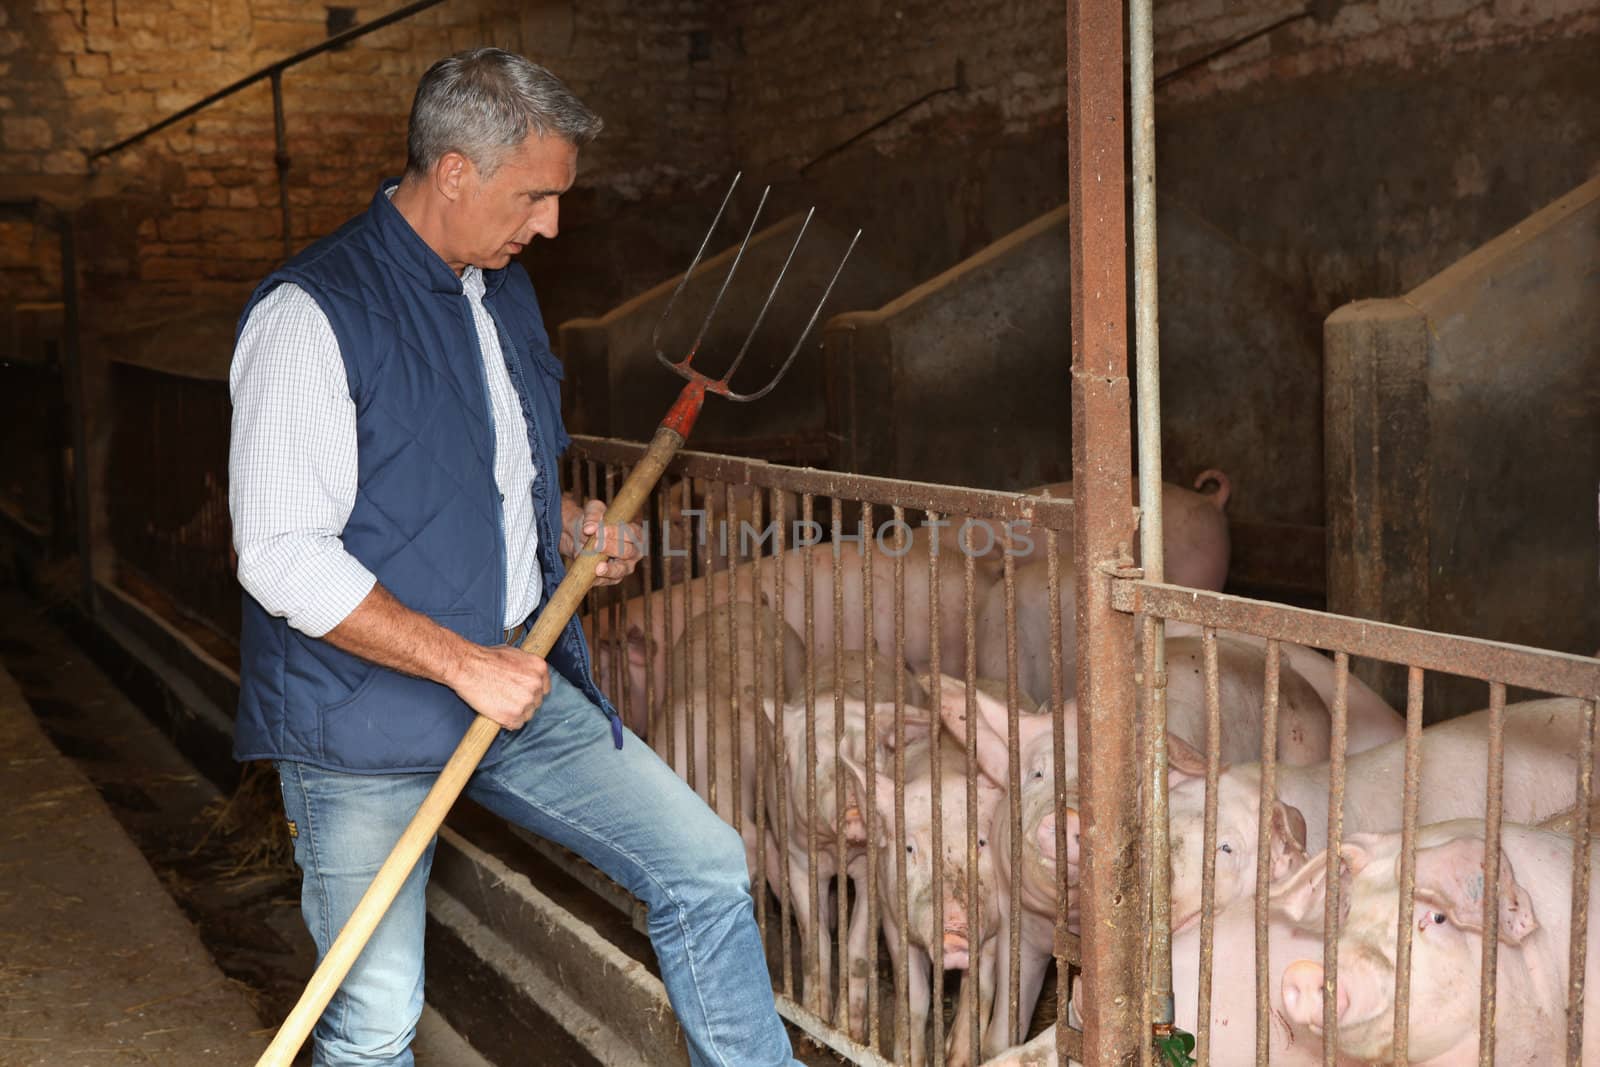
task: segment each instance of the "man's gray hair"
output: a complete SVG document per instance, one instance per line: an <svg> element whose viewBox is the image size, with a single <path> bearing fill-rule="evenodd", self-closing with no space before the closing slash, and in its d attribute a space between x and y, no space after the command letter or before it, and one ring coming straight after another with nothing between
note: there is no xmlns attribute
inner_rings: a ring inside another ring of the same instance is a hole
<svg viewBox="0 0 1600 1067"><path fill-rule="evenodd" d="M409 119L407 173L425 175L443 155L453 150L467 157L488 178L511 152L530 135L541 137L553 135L580 148L592 141L602 128L602 120L551 72L519 55L496 48L485 47L462 52L434 63L421 77Z"/></svg>

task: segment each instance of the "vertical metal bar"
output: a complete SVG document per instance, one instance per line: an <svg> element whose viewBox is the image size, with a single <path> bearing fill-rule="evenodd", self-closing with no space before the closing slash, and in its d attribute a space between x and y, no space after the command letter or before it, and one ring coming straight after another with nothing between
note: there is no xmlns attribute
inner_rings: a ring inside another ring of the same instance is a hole
<svg viewBox="0 0 1600 1067"><path fill-rule="evenodd" d="M1276 783L1280 661L1281 651L1278 640L1269 640L1266 645L1263 712L1261 778L1259 809L1255 912L1256 1063L1263 1066L1269 1062L1269 1039L1271 1030L1270 977L1270 953L1268 935L1268 906L1270 879L1270 838L1276 794Z"/></svg>
<svg viewBox="0 0 1600 1067"><path fill-rule="evenodd" d="M625 721L633 700L641 698L631 692L631 674L628 657L623 654L608 657L613 688L609 692L618 695ZM607 617L611 635L621 635L623 640L622 650L626 650L626 624L623 600L620 594L621 586L612 586L607 593ZM605 466L605 499L608 505L615 498L617 470L614 464L608 462Z"/></svg>
<svg viewBox="0 0 1600 1067"><path fill-rule="evenodd" d="M1150 1023L1157 1034L1170 1034L1173 1018L1171 945L1170 848L1168 809L1166 668L1164 644L1165 626L1163 619L1147 614L1142 617L1145 668L1144 685L1144 729L1147 742L1144 771L1146 807L1146 838L1149 850L1150 908L1150 993L1147 999ZM1204 859L1208 867L1215 864L1215 852L1207 852Z"/></svg>
<svg viewBox="0 0 1600 1067"><path fill-rule="evenodd" d="M897 1049L909 1050L910 1032L910 993L908 975L909 953L909 929L908 864L906 852L907 814L905 800L905 700L904 669L897 666L894 673L894 808L896 815L894 843L897 863L899 923L899 959L902 965L895 970ZM893 608L892 642L895 648L904 652L904 555L898 554L894 557L892 590ZM904 522L904 509L896 504L892 509L892 516L897 528Z"/></svg>
<svg viewBox="0 0 1600 1067"><path fill-rule="evenodd" d="M1069 772L1066 761L1065 690L1066 683L1062 650L1063 626L1060 595L1062 576L1060 570L1059 538L1056 529L1046 531L1048 608L1051 676L1052 753L1054 809L1057 813L1056 842L1058 899L1052 943L1057 982L1057 1014L1056 1031L1059 1062L1064 1063L1069 1034L1070 966L1065 948L1068 933L1072 891L1063 865L1068 854L1067 784ZM969 585L968 626L971 633L973 611L970 601L971 563L969 559ZM1075 779L1078 768L1072 767L1070 773Z"/></svg>
<svg viewBox="0 0 1600 1067"><path fill-rule="evenodd" d="M63 308L62 369L72 436L76 545L83 607L90 619L98 615L92 537L93 521L89 480L92 465L88 452L88 403L83 371L80 343L80 316L75 221L71 215L64 212L57 216L61 265L61 292ZM60 530L52 530L55 536L60 537Z"/></svg>
<svg viewBox="0 0 1600 1067"><path fill-rule="evenodd" d="M832 663L834 718L833 745L833 792L836 827L835 835L837 948L838 1004L834 1016L836 1025L849 1032L849 944L847 855L844 828L846 771L844 766L841 747L845 733L844 698L843 693L844 615L841 546L842 520L838 497L830 499L833 576L832 595L833 634Z"/></svg>
<svg viewBox="0 0 1600 1067"><path fill-rule="evenodd" d="M672 542L678 541L677 520L671 517L669 502L672 490L663 485L658 497L658 506L662 524L663 551L662 570L662 642L659 650L663 663L662 723L668 763L676 769L676 718L675 699L679 683L676 674L673 651L675 609L674 598L681 574L671 553L683 548L673 549Z"/></svg>
<svg viewBox="0 0 1600 1067"><path fill-rule="evenodd" d="M290 158L287 152L285 120L282 87L282 69L274 69L270 76L274 114L275 146L274 158L278 179L283 252L285 261L292 256L293 242L288 177Z"/></svg>
<svg viewBox="0 0 1600 1067"><path fill-rule="evenodd" d="M738 627L734 606L738 603L737 588L738 571L735 567L726 541L727 523L733 514L734 495L731 483L724 483L725 512L718 528L720 559L726 569L727 581L726 613L728 618L728 641L729 721L731 728L725 740L730 756L729 808L733 813L733 826L743 835L745 831L742 787L745 726L742 713L744 687L740 672ZM708 590L712 584L714 571L709 571L706 578ZM763 628L757 615L755 630ZM713 757L713 766L718 766Z"/></svg>
<svg viewBox="0 0 1600 1067"><path fill-rule="evenodd" d="M753 792L755 799L754 824L756 869L754 876L755 909L763 947L767 947L767 888L771 872L767 868L767 845L766 776L768 768L764 731L759 719L753 724L755 765L751 770L755 777ZM756 697L755 715L765 716L764 695L764 672L767 649L764 626L757 625L752 641L754 655L753 680ZM764 558L758 554L750 561L750 603L758 605L762 604L761 579ZM757 532L762 528L764 489L756 486L752 495L751 522ZM774 726L778 725L783 706L783 678L774 671L773 686ZM782 644L782 631L780 627L774 638ZM739 569L730 561L730 572L737 574ZM732 557L737 558L739 554L736 548Z"/></svg>
<svg viewBox="0 0 1600 1067"><path fill-rule="evenodd" d="M1342 932L1341 875L1340 849L1342 845L1343 807L1346 788L1346 764L1348 741L1348 699L1349 655L1341 651L1335 653L1335 677L1330 746L1328 833L1326 860L1323 961L1324 965L1323 1007L1324 1067L1337 1067L1339 1041L1337 1014L1338 943Z"/></svg>
<svg viewBox="0 0 1600 1067"><path fill-rule="evenodd" d="M1484 931L1498 930L1500 855L1500 846L1503 815L1504 725L1506 688L1503 683L1491 682L1490 689L1485 821L1484 916ZM1494 1062L1498 936L1487 936L1483 939L1480 990L1480 1017L1479 1062L1482 1067L1491 1067Z"/></svg>
<svg viewBox="0 0 1600 1067"><path fill-rule="evenodd" d="M684 557L681 577L683 598L683 630L680 638L684 652L681 691L684 698L680 710L685 718L684 727L685 744L683 769L686 781L692 790L698 790L698 770L694 744L696 729L694 702L696 665L695 660L693 581L694 544L693 519L692 478L685 477L680 481L684 530ZM676 749L675 740L671 744L672 750Z"/></svg>
<svg viewBox="0 0 1600 1067"><path fill-rule="evenodd" d="M1591 699L1584 702L1584 728L1579 756L1577 809L1579 813L1574 829L1575 833L1567 1014L1567 1059L1569 1064L1580 1064L1583 1059L1583 1037L1585 984L1588 946L1587 939L1591 852L1593 778L1597 702Z"/></svg>
<svg viewBox="0 0 1600 1067"><path fill-rule="evenodd" d="M935 917L933 930L941 939L937 947L930 946L930 960L932 965L931 1008L930 1013L932 1026L931 1061L935 1067L941 1067L944 1061L945 1045L943 1006L945 972L942 945L945 892L943 862L945 842L942 813L943 767L939 733L935 731L929 744L931 824L931 896ZM903 620L905 612L905 571L903 559L910 546L910 530L903 522L903 511L897 507L896 542L896 559L901 562L897 568L895 592L895 618ZM904 643L905 633L903 624L895 627L895 663L906 663ZM973 917L969 915L969 939L975 932L970 925ZM968 958L977 951L974 943Z"/></svg>
<svg viewBox="0 0 1600 1067"><path fill-rule="evenodd" d="M715 630L713 613L714 574L709 517L712 502L715 498L715 482L706 478L701 498L699 538L705 626L705 662L703 710L707 743L705 774L707 781L706 797L713 812L718 810L720 767L718 755L717 717L713 706L715 690L714 660ZM691 730L689 736L692 750L697 730Z"/></svg>
<svg viewBox="0 0 1600 1067"><path fill-rule="evenodd" d="M1408 671L1408 688L1404 777L1403 810L1398 927L1395 967L1396 980L1394 1030L1394 1054L1398 1063L1405 1063L1408 1052L1411 963L1416 857L1416 833L1420 788L1420 738L1422 727L1424 670L1412 665Z"/></svg>
<svg viewBox="0 0 1600 1067"><path fill-rule="evenodd" d="M1202 645L1206 724L1206 767L1202 854L1205 858L1202 870L1196 1052L1198 1063L1210 1063L1210 1034L1214 940L1214 911L1217 844L1218 781L1220 776L1221 748L1220 680L1215 627L1206 626L1202 631Z"/></svg>
<svg viewBox="0 0 1600 1067"><path fill-rule="evenodd" d="M799 549L802 553L805 666L804 709L805 734L807 843L809 911L813 928L803 949L808 968L808 980L805 994L808 1007L820 1014L824 1009L824 990L813 990L811 978L820 975L822 951L820 940L825 937L826 925L820 912L820 872L818 867L817 788L816 689L814 645L816 640L815 620L814 555L810 546ZM814 510L814 495L809 492L802 495L802 527L808 531L812 529Z"/></svg>
<svg viewBox="0 0 1600 1067"><path fill-rule="evenodd" d="M1157 245L1155 164L1152 0L1129 0L1129 92L1130 96L1137 394L1141 564L1147 581L1164 582L1161 464ZM1143 636L1154 648L1146 657L1151 673L1147 680L1151 751L1146 773L1151 881L1151 1016L1157 1033L1169 1032L1173 1019L1169 842L1167 818L1164 620L1147 617Z"/></svg>
<svg viewBox="0 0 1600 1067"><path fill-rule="evenodd" d="M794 801L787 794L786 721L787 711L786 704L779 706L773 735L776 748L774 759L779 834L786 838L792 831L787 806ZM791 925L791 895L793 888L790 882L786 847L785 858L780 871L780 922L784 992L790 999L794 999ZM774 609L780 618L784 618L786 578L786 502L784 493L774 493L774 515L776 523L775 552ZM786 648L780 636L775 648L775 671L778 681L786 678ZM805 635L808 649L811 637L808 625Z"/></svg>
<svg viewBox="0 0 1600 1067"><path fill-rule="evenodd" d="M1150 1042L1136 1027L1146 990L1139 987L1137 959L1144 946L1137 856L1139 828L1135 802L1138 766L1134 732L1132 621L1112 608L1109 581L1098 568L1120 557L1119 546L1131 544L1128 472L1131 461L1127 369L1122 34L1120 5L1086 0L1067 0L1068 200L1071 204L1070 239L1074 507L1081 796L1083 975L1085 985L1083 1059L1094 1064L1124 1063Z"/></svg>
<svg viewBox="0 0 1600 1067"><path fill-rule="evenodd" d="M868 953L868 1046L877 1050L881 1039L881 1012L878 977L879 962L878 843L876 776L877 739L875 657L871 655L875 642L868 642L867 668L864 681L865 715L865 750L867 773L867 795L864 799L867 843L866 850L868 928L870 932ZM875 554L864 540L862 566L862 593L863 633L873 633L873 563ZM873 536L873 504L863 501L861 521L865 536Z"/></svg>
<svg viewBox="0 0 1600 1067"><path fill-rule="evenodd" d="M1002 568L1003 598L1006 641L1007 749L1008 755L1007 812L1011 869L1019 881L1022 868L1021 787L1017 709L1019 683L1018 646L1016 626L1015 558L1011 551L1010 531L1007 527ZM1014 891L1010 894L1008 948L1009 955L1008 996L1003 1008L1009 1031L1020 1040L1025 1036L1028 1020L1020 1019L1021 892Z"/></svg>

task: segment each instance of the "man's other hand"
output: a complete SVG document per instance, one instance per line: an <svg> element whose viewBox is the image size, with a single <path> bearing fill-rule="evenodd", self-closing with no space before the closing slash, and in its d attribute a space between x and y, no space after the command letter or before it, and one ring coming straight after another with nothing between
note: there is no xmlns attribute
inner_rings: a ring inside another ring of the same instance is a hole
<svg viewBox="0 0 1600 1067"><path fill-rule="evenodd" d="M615 585L632 573L642 555L643 534L637 524L602 524L607 505L601 500L590 500L581 509L568 498L563 498L563 524L559 547L560 554L569 559L604 527L604 533L594 550L603 557L596 569L595 585Z"/></svg>

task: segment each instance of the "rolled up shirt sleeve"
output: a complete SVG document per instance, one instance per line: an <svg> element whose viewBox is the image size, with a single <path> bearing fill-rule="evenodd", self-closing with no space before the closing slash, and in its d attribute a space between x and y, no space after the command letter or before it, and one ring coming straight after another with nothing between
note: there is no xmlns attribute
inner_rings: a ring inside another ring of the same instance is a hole
<svg viewBox="0 0 1600 1067"><path fill-rule="evenodd" d="M269 612L308 636L320 637L334 628L363 601L377 581L372 572L345 549L341 536L355 503L358 471L356 414L337 340L324 312L303 289L283 283L261 300L252 311L236 346L229 377L233 405L229 463L229 500L240 585Z"/></svg>

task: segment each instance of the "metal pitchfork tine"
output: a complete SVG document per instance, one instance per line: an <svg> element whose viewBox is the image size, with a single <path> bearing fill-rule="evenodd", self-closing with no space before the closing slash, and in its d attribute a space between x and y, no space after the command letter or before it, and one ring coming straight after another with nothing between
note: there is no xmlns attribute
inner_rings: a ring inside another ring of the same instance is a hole
<svg viewBox="0 0 1600 1067"><path fill-rule="evenodd" d="M302 995L259 1060L256 1067L286 1067L290 1064L478 765L500 730L496 723L479 714L467 732L308 983ZM770 392L788 371L814 325L861 233L856 232L789 355L772 379L760 390L746 394L735 393L729 387L787 272L812 217L809 211L761 310L734 359L720 378L713 379L690 366L747 248L767 198L765 191L731 265L686 357L672 363L660 349L659 335L679 296L703 256L737 186L737 175L690 267L671 296L651 339L659 361L688 381L653 436L651 443L608 507L602 527L631 522L694 426L707 392L738 402L755 401ZM593 584L602 557L593 538L583 548L520 647L541 657L548 655ZM622 732L612 723L620 748Z"/></svg>

